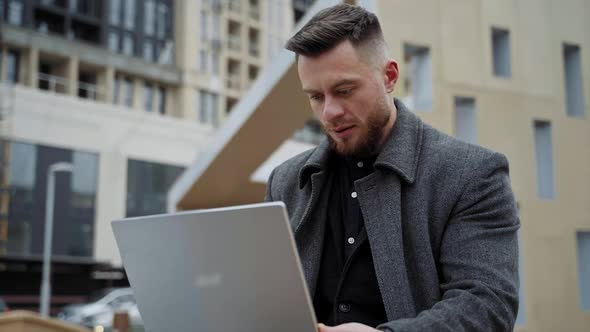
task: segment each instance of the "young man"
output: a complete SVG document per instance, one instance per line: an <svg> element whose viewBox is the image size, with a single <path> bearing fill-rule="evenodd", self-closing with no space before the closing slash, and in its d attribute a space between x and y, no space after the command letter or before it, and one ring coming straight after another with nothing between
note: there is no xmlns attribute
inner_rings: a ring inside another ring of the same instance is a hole
<svg viewBox="0 0 590 332"><path fill-rule="evenodd" d="M391 60L376 16L359 7L342 4L320 11L288 42L287 48L297 53L299 77L314 114L321 122L328 138L316 148L295 157L274 169L269 180L266 199L284 201L287 206L308 285L322 332L353 331L466 331L512 331L518 306L517 230L519 226L515 202L510 186L507 160L503 155L456 140L425 124L392 95L399 74L397 62Z"/></svg>

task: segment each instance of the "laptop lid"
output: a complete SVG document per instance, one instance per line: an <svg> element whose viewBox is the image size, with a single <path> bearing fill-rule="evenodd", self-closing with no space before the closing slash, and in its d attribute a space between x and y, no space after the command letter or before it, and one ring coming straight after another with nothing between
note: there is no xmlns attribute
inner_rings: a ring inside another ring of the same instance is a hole
<svg viewBox="0 0 590 332"><path fill-rule="evenodd" d="M284 204L279 202L257 204L125 219L112 222L112 227L125 269L147 332L172 331L201 331L312 332L318 330L312 304L308 293Z"/></svg>

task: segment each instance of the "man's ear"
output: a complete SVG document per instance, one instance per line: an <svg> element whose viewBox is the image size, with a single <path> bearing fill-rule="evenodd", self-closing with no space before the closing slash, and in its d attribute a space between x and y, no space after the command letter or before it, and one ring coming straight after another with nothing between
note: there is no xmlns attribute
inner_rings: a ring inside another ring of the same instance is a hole
<svg viewBox="0 0 590 332"><path fill-rule="evenodd" d="M394 91L395 85L399 77L399 73L397 61L391 59L387 61L387 62L384 69L384 77L385 81L384 82L387 93L391 93Z"/></svg>

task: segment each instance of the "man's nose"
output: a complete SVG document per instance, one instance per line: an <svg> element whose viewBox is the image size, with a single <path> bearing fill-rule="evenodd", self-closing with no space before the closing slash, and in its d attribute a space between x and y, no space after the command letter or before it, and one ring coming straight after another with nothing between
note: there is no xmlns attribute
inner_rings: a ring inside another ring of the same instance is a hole
<svg viewBox="0 0 590 332"><path fill-rule="evenodd" d="M326 97L322 114L323 120L326 122L332 122L340 117L344 114L344 110L341 104L336 99L328 97Z"/></svg>

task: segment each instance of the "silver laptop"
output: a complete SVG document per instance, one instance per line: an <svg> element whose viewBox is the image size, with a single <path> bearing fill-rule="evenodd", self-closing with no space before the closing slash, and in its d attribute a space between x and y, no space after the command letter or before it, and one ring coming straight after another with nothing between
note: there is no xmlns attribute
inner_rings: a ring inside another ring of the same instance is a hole
<svg viewBox="0 0 590 332"><path fill-rule="evenodd" d="M273 332L315 332L317 328L313 307L307 290L284 204L280 202L267 203L126 219L113 221L112 226L116 241L147 332L183 331L224 332L232 331Z"/></svg>

